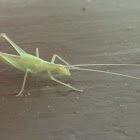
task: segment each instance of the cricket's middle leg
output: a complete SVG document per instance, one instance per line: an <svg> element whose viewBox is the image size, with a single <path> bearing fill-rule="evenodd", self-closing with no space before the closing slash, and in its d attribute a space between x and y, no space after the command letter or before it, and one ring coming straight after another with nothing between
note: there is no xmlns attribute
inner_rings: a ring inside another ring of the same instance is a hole
<svg viewBox="0 0 140 140"><path fill-rule="evenodd" d="M20 96L24 90L25 85L27 77L29 70L27 69L24 77L23 84L21 90L16 96Z"/></svg>
<svg viewBox="0 0 140 140"><path fill-rule="evenodd" d="M39 57L39 50L40 49L36 48L36 56Z"/></svg>

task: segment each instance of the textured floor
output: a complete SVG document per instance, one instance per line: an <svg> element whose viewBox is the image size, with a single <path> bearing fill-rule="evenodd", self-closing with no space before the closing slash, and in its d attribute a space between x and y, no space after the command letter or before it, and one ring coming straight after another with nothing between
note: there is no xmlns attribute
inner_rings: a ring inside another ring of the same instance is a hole
<svg viewBox="0 0 140 140"><path fill-rule="evenodd" d="M36 76L29 75L23 96L18 98L12 95L18 93L22 84L24 73L0 62L0 138L3 140L86 140L138 140L140 136L140 81L123 77L91 72L71 71L72 77L57 77L62 81L69 83L76 88L83 89L84 93L79 93L71 90L50 80L46 73ZM0 0L0 32L4 32L16 43L28 53L35 54L35 48L39 47L40 57L46 60L50 61L53 54L58 54L71 64L94 63L140 63L140 20L139 16L140 10L140 2L137 0L93 0L89 1L83 0L45 0ZM138 67L105 67L90 67L93 69L107 70L135 76L139 76L140 72ZM8 53L16 54L16 51L2 38L0 38L0 51Z"/></svg>

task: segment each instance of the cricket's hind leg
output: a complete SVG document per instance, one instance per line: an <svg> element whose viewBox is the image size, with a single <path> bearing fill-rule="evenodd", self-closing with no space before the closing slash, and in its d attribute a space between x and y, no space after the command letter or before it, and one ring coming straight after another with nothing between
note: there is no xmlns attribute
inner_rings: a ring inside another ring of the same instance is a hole
<svg viewBox="0 0 140 140"><path fill-rule="evenodd" d="M25 85L27 77L29 70L30 69L27 69L24 77L23 84L21 90L16 96L20 96L24 90Z"/></svg>
<svg viewBox="0 0 140 140"><path fill-rule="evenodd" d="M28 53L26 53L26 52L13 42L6 34L2 33L1 32L0 37L4 37L15 49L21 56Z"/></svg>
<svg viewBox="0 0 140 140"><path fill-rule="evenodd" d="M50 78L56 82L70 88L76 91L81 92L84 90L80 90L73 87L68 84L62 82L54 78L51 72L48 72Z"/></svg>

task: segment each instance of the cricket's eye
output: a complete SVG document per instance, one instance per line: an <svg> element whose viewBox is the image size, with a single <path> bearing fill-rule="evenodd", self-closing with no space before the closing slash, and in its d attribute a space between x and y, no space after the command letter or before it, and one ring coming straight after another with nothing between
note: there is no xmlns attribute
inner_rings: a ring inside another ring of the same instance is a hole
<svg viewBox="0 0 140 140"><path fill-rule="evenodd" d="M60 72L63 70L63 66L62 65L58 65L57 67L57 71Z"/></svg>
<svg viewBox="0 0 140 140"><path fill-rule="evenodd" d="M62 70L63 66L62 65L58 65L58 69L61 70Z"/></svg>

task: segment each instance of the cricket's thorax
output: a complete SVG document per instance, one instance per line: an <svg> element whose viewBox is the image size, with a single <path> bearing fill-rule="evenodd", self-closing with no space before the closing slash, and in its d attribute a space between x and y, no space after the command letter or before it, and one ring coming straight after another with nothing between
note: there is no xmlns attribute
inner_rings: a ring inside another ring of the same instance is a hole
<svg viewBox="0 0 140 140"><path fill-rule="evenodd" d="M20 60L24 66L28 69L30 69L28 70L32 73L37 73L42 71L46 71L44 69L44 67L47 62L48 61L45 61L35 56L31 55L27 54L29 55L24 55L20 57Z"/></svg>

